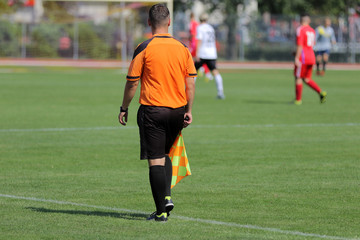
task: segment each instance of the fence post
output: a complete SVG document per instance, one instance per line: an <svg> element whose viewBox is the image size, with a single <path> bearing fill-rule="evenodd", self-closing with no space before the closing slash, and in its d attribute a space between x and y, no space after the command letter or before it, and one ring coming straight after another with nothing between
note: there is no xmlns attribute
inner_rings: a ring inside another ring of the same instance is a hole
<svg viewBox="0 0 360 240"><path fill-rule="evenodd" d="M74 60L78 60L79 58L79 36L78 21L79 3L78 1L77 3L77 9L75 17L74 26L74 39L73 54L73 58Z"/></svg>
<svg viewBox="0 0 360 240"><path fill-rule="evenodd" d="M355 18L356 17L353 16L349 17L349 36L349 47L348 47L350 50L350 63L355 63L356 45L356 39Z"/></svg>
<svg viewBox="0 0 360 240"><path fill-rule="evenodd" d="M26 58L26 45L27 37L26 24L24 21L22 24L22 29L21 44L21 56L22 58Z"/></svg>
<svg viewBox="0 0 360 240"><path fill-rule="evenodd" d="M121 56L122 66L123 70L126 69L127 51L127 47L126 32L126 28L125 9L125 2L121 2L120 4L121 8L121 16L120 20L121 32Z"/></svg>

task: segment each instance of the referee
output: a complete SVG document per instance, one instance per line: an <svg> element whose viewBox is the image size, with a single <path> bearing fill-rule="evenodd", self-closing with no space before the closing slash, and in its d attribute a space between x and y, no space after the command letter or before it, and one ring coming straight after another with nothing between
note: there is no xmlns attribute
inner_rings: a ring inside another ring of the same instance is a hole
<svg viewBox="0 0 360 240"><path fill-rule="evenodd" d="M139 44L134 53L128 72L122 104L120 108L119 121L124 126L128 119L128 108L141 81L140 106L137 115L137 122L139 127L141 151L140 158L148 160L149 170L149 177L152 193L157 210L147 220L167 221L169 213L174 206L171 196L172 163L168 155L171 147L180 131L192 123L192 107L195 90L194 79L197 75L191 54L186 46L171 36L167 31L170 24L170 13L165 4L155 4L150 8L149 13L148 23L152 30L153 37Z"/></svg>

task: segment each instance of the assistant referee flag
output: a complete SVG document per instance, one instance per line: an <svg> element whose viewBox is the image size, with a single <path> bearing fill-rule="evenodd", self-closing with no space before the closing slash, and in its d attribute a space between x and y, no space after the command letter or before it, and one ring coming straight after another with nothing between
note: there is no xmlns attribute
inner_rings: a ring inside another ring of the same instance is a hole
<svg viewBox="0 0 360 240"><path fill-rule="evenodd" d="M183 138L181 132L180 132L170 150L169 155L170 158L172 162L172 175L171 188L173 188L180 180L189 175L191 175L190 165L189 164L186 152Z"/></svg>

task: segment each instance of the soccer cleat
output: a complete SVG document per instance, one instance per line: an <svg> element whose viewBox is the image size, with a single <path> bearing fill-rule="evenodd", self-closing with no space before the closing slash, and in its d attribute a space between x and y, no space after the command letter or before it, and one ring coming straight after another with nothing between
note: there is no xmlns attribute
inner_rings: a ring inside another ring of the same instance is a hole
<svg viewBox="0 0 360 240"><path fill-rule="evenodd" d="M155 221L165 222L169 219L168 218L166 211L165 213L163 213L159 215L155 215Z"/></svg>
<svg viewBox="0 0 360 240"><path fill-rule="evenodd" d="M171 198L171 196L167 196L166 198L165 196L165 208L168 216L170 216L170 211L172 211L174 207L174 204Z"/></svg>
<svg viewBox="0 0 360 240"><path fill-rule="evenodd" d="M168 216L167 213L163 213L159 215L156 214L156 212L154 212L145 220L153 220L162 222L166 222L168 220Z"/></svg>
<svg viewBox="0 0 360 240"><path fill-rule="evenodd" d="M225 99L225 95L223 94L218 94L216 98L221 100Z"/></svg>
<svg viewBox="0 0 360 240"><path fill-rule="evenodd" d="M327 92L326 91L322 91L321 93L320 91L320 103L322 103L326 102Z"/></svg>
<svg viewBox="0 0 360 240"><path fill-rule="evenodd" d="M150 215L146 220L151 220L155 219L156 213L156 211L151 214Z"/></svg>
<svg viewBox="0 0 360 240"><path fill-rule="evenodd" d="M325 71L323 70L320 72L320 76L324 76L325 75Z"/></svg>
<svg viewBox="0 0 360 240"><path fill-rule="evenodd" d="M316 72L316 76L317 74L319 77L320 73L320 70L317 70Z"/></svg>
<svg viewBox="0 0 360 240"><path fill-rule="evenodd" d="M302 104L302 100L295 100L294 103L296 105L301 105Z"/></svg>

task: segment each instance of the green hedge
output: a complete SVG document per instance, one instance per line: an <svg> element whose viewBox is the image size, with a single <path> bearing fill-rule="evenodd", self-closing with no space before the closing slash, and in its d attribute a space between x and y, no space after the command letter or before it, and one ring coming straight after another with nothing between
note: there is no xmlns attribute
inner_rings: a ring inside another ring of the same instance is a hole
<svg viewBox="0 0 360 240"><path fill-rule="evenodd" d="M7 21L0 21L0 57L18 57L21 55L20 48L21 44L20 43L21 30L21 26Z"/></svg>

